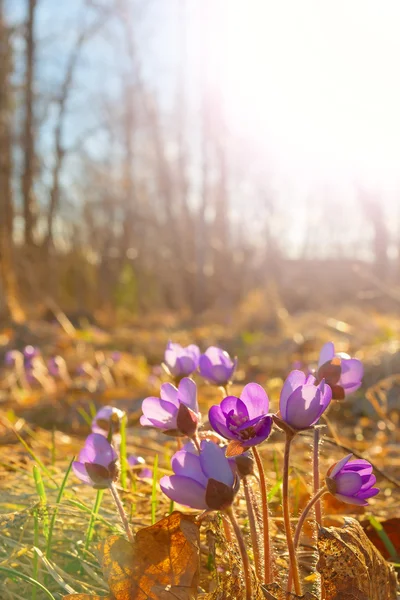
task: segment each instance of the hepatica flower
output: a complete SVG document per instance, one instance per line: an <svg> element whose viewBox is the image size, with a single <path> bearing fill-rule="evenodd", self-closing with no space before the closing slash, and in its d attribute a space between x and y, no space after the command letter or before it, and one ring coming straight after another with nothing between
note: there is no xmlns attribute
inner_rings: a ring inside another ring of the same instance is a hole
<svg viewBox="0 0 400 600"><path fill-rule="evenodd" d="M198 346L192 344L186 347L184 347L176 343L168 342L164 357L164 364L170 374L177 378L185 377L193 373L197 368L199 363L200 353Z"/></svg>
<svg viewBox="0 0 400 600"><path fill-rule="evenodd" d="M117 460L118 456L114 449L104 436L96 433L91 433L87 438L84 447L79 454L78 460L73 462L72 467L75 474L79 479L97 489L102 489L110 487L111 483L116 480L118 475Z"/></svg>
<svg viewBox="0 0 400 600"><path fill-rule="evenodd" d="M124 411L111 406L105 406L100 409L95 416L92 422L92 432L100 434L107 437L109 433L111 426L113 434L119 433L120 427L120 422L125 413Z"/></svg>
<svg viewBox="0 0 400 600"><path fill-rule="evenodd" d="M229 461L225 456L225 451L212 441L201 441L200 453L196 454L189 449L185 448L177 452L172 458L171 464L175 475L165 476L160 480L160 487L167 497L174 501L192 508L202 510L224 510L231 506L235 495L238 491L239 481L233 472Z"/></svg>
<svg viewBox="0 0 400 600"><path fill-rule="evenodd" d="M245 386L239 398L233 396L229 396L223 399L220 405L212 406L209 412L209 420L213 429L222 436L229 440L234 440L239 442L243 452L245 449L258 444L265 440L270 435L272 424L272 416L267 414L269 409L269 400L267 394L261 386L255 383L250 383Z"/></svg>
<svg viewBox="0 0 400 600"><path fill-rule="evenodd" d="M144 400L142 404L142 408L143 414L140 419L141 425L159 428L169 435L186 435L191 437L195 434L200 417L197 399L197 390L195 382L188 378L183 378L179 384L178 389L170 383L166 383L161 386L160 397L149 397Z"/></svg>
<svg viewBox="0 0 400 600"><path fill-rule="evenodd" d="M306 376L302 371L295 370L290 373L283 386L280 397L280 411L281 419L294 430L302 430L315 425L330 403L332 396L331 388L322 380L317 386L315 377L311 375Z"/></svg>
<svg viewBox="0 0 400 600"><path fill-rule="evenodd" d="M143 479L152 477L152 470L145 466L145 462L144 458L130 455L127 460L129 467L136 473L138 478Z"/></svg>
<svg viewBox="0 0 400 600"><path fill-rule="evenodd" d="M372 473L372 465L367 461L362 459L350 461L352 454L349 454L331 468L328 472L326 479L326 484L330 493L340 500L346 503L360 505L368 505L367 499L373 497L378 494L380 490L373 487L376 482L376 478Z"/></svg>
<svg viewBox="0 0 400 600"><path fill-rule="evenodd" d="M199 363L199 370L202 377L210 382L222 387L231 381L237 365L237 359L232 360L227 352L215 346L212 346L207 349L205 353L200 356Z"/></svg>
<svg viewBox="0 0 400 600"><path fill-rule="evenodd" d="M318 380L325 378L326 382L332 389L334 399L341 399L355 391L361 386L364 371L363 366L360 360L352 358L346 353L335 353L334 343L329 342L323 346L320 354L318 366Z"/></svg>

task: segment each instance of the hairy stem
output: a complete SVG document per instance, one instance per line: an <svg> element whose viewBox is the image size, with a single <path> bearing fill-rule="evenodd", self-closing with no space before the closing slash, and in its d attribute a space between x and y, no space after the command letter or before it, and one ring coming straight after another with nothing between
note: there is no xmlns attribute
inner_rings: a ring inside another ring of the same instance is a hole
<svg viewBox="0 0 400 600"><path fill-rule="evenodd" d="M117 490L114 482L112 482L109 487L114 500L121 520L129 540L132 544L134 542L134 538L129 524L128 519L126 514L120 497Z"/></svg>
<svg viewBox="0 0 400 600"><path fill-rule="evenodd" d="M237 521L232 507L230 507L225 511L231 523L237 539L242 560L245 579L246 593L246 600L252 600L252 590L251 571L250 564L243 536L240 528Z"/></svg>
<svg viewBox="0 0 400 600"><path fill-rule="evenodd" d="M253 453L257 465L259 476L259 480L262 503L263 531L264 562L265 563L264 576L264 583L266 584L271 583L271 555L270 532L269 521L268 498L265 473L260 455L256 447L252 447Z"/></svg>
<svg viewBox="0 0 400 600"><path fill-rule="evenodd" d="M253 497L250 490L250 486L248 481L248 477L242 478L245 496L248 515L254 558L255 568L258 579L262 582L262 571L260 551L258 540L257 529L252 499Z"/></svg>
<svg viewBox="0 0 400 600"><path fill-rule="evenodd" d="M294 545L290 519L289 498L288 490L289 488L289 464L291 443L293 438L293 435L287 433L286 438L284 456L283 483L282 496L284 523L289 556L290 565L289 578L292 573L294 583L295 591L298 596L302 596L302 588L300 580L299 569Z"/></svg>
<svg viewBox="0 0 400 600"><path fill-rule="evenodd" d="M317 426L314 429L313 454L313 486L314 494L316 494L320 488L319 461L319 454L320 432ZM321 502L317 501L314 508L315 512L315 518L317 525L322 526L322 513Z"/></svg>

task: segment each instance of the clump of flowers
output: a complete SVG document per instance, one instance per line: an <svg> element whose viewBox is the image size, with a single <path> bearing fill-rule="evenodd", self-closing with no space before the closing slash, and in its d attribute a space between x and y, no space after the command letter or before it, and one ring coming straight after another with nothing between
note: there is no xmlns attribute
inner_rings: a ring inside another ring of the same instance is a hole
<svg viewBox="0 0 400 600"><path fill-rule="evenodd" d="M335 352L332 343L322 349L317 373L308 375L295 369L288 375L281 389L279 407L275 414L271 414L268 394L255 382L245 385L238 396L228 393L237 364L224 350L212 346L202 355L196 346L183 347L169 341L164 358L171 380L180 382L177 387L171 382L162 383L159 397L147 397L142 404L141 425L159 430L166 435L187 437L189 441L173 455L171 462L172 474L163 476L160 481L161 490L172 501L198 511L219 511L230 524L236 537L241 555L246 588L246 600L253 599L253 577L245 542L234 513L235 498L242 484L246 500L256 578L260 583L269 584L274 582L273 549L270 537L268 514L268 482L258 447L267 441L276 423L276 434L283 431L286 437L282 479L283 515L289 558L288 593L293 585L297 596L302 596L302 586L297 557L297 549L303 525L313 507L317 507L322 496L329 493L345 503L364 505L379 492L371 463L362 459L351 460L350 454L330 467L321 487L315 475L318 469L320 419L325 418L332 399L352 392L360 387L363 370L360 361ZM130 528L115 486L118 475L118 463L116 451L107 439L122 416L114 407L104 407L94 418L93 430L73 467L76 474L82 481L94 487L109 488L113 496L129 537ZM314 435L314 493L302 511L296 529L292 531L289 491L291 448L300 432ZM203 378L223 391L222 401L209 409L209 422L214 432L203 429L198 403L196 382L187 375L196 376L196 367ZM144 461L140 457L129 456L128 467L143 476ZM260 488L262 505L251 490L248 479L256 476ZM255 514L262 514L261 537ZM231 536L231 531L225 522L227 537Z"/></svg>

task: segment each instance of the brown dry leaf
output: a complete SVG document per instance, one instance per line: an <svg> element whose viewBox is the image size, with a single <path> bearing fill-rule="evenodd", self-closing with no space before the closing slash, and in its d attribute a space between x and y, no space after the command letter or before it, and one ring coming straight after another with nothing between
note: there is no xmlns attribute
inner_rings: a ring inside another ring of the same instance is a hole
<svg viewBox="0 0 400 600"><path fill-rule="evenodd" d="M309 592L306 592L305 595L299 596L292 593L288 593L277 584L269 584L266 586L262 586L264 597L268 600L318 600L317 597Z"/></svg>
<svg viewBox="0 0 400 600"><path fill-rule="evenodd" d="M194 521L194 517L176 511L152 526L139 530L136 535L134 544L119 536L110 536L100 546L100 553L103 572L112 594L106 600L196 600L199 575L199 527ZM85 595L66 595L63 600L85 600Z"/></svg>
<svg viewBox="0 0 400 600"><path fill-rule="evenodd" d="M380 522L380 524L393 545L393 546L396 551L398 556L400 556L400 519L396 517ZM370 540L374 545L378 549L385 559L390 559L391 557L384 543L378 534L376 530L369 521L367 521L362 523L363 529Z"/></svg>
<svg viewBox="0 0 400 600"><path fill-rule="evenodd" d="M384 559L375 547L371 544L358 521L348 518L343 528L330 527L321 529L318 538L319 561L317 566L322 578L321 584L326 594L326 600L396 600L396 576L393 568Z"/></svg>
<svg viewBox="0 0 400 600"><path fill-rule="evenodd" d="M110 596L102 596L86 594L71 594L73 595L68 595L63 597L63 600L115 600Z"/></svg>

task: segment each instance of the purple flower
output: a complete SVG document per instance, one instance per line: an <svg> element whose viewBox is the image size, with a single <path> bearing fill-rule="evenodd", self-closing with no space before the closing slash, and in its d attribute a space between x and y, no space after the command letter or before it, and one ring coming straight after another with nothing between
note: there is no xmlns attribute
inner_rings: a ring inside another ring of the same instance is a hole
<svg viewBox="0 0 400 600"><path fill-rule="evenodd" d="M170 435L187 435L190 437L194 435L200 418L197 397L197 388L195 382L188 378L183 378L179 384L178 389L170 383L166 383L161 386L160 397L149 397L144 400L142 404L142 408L143 414L140 419L141 425L155 427L161 429L166 433Z"/></svg>
<svg viewBox="0 0 400 600"><path fill-rule="evenodd" d="M362 459L349 462L352 457L351 453L337 463L327 472L326 483L330 493L340 500L346 503L360 505L368 505L367 499L373 497L378 494L380 490L373 487L376 482L376 477L372 474L373 466L367 461Z"/></svg>
<svg viewBox="0 0 400 600"><path fill-rule="evenodd" d="M60 368L58 358L57 356L49 359L47 363L48 370L49 374L56 378L60 376Z"/></svg>
<svg viewBox="0 0 400 600"><path fill-rule="evenodd" d="M111 406L105 406L100 409L95 416L92 422L92 432L103 435L103 436L107 437L110 430L110 426L112 427L112 431L114 434L119 432L120 428L120 422L125 413L124 411Z"/></svg>
<svg viewBox="0 0 400 600"><path fill-rule="evenodd" d="M137 457L133 455L132 455L128 457L127 461L130 468L134 468L139 466L143 466L144 468L143 468L139 471L135 469L135 471L137 474L138 478L142 479L147 478L151 478L152 476L152 470L147 467L144 467L145 464L145 460L141 457Z"/></svg>
<svg viewBox="0 0 400 600"><path fill-rule="evenodd" d="M199 364L200 352L199 347L193 344L183 348L180 344L168 342L164 357L164 364L171 375L177 378L188 376L196 370Z"/></svg>
<svg viewBox="0 0 400 600"><path fill-rule="evenodd" d="M205 353L200 356L199 363L199 369L201 376L210 382L220 386L226 385L232 378L237 365L237 357L233 361L227 352L215 346L212 346L207 349Z"/></svg>
<svg viewBox="0 0 400 600"><path fill-rule="evenodd" d="M23 353L24 356L28 361L40 355L40 351L38 348L31 345L24 346Z"/></svg>
<svg viewBox="0 0 400 600"><path fill-rule="evenodd" d="M104 436L96 433L91 433L87 438L85 444L78 457L78 460L73 462L72 467L76 476L82 481L92 486L96 489L103 489L109 487L112 482L116 480L118 475L117 462L117 453Z"/></svg>
<svg viewBox="0 0 400 600"><path fill-rule="evenodd" d="M238 441L243 449L259 444L267 438L271 432L272 422L272 417L267 414L269 409L269 400L267 394L261 386L255 383L249 383L243 389L240 398L233 396L229 396L223 399L220 405L211 406L209 413L209 420L212 427L215 431L227 439Z"/></svg>
<svg viewBox="0 0 400 600"><path fill-rule="evenodd" d="M238 478L234 475L229 461L225 456L224 449L210 441L202 441L200 454L196 454L185 448L177 452L172 458L171 464L175 475L165 476L160 480L160 486L163 492L172 500L195 509L204 510L224 510L230 506L238 489Z"/></svg>
<svg viewBox="0 0 400 600"><path fill-rule="evenodd" d="M364 372L363 366L360 360L351 357L347 354L343 353L335 353L334 343L328 342L323 347L320 354L318 366L318 380L325 378L326 382L332 389L334 399L341 399L355 391L361 386Z"/></svg>
<svg viewBox="0 0 400 600"><path fill-rule="evenodd" d="M283 386L280 397L280 411L281 419L294 430L301 430L310 427L316 423L331 401L332 395L331 389L323 380L317 385L315 385L316 379L311 375L307 376L301 371L294 370L288 376Z"/></svg>
<svg viewBox="0 0 400 600"><path fill-rule="evenodd" d="M113 363L119 363L122 357L122 353L119 351L113 351L111 354L111 359Z"/></svg>
<svg viewBox="0 0 400 600"><path fill-rule="evenodd" d="M16 358L17 352L19 355L19 352L14 350L12 350L6 352L4 360L5 365L10 366L14 366Z"/></svg>

